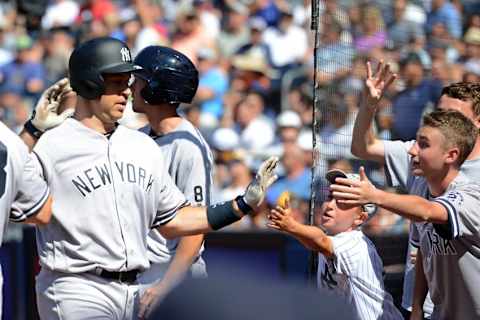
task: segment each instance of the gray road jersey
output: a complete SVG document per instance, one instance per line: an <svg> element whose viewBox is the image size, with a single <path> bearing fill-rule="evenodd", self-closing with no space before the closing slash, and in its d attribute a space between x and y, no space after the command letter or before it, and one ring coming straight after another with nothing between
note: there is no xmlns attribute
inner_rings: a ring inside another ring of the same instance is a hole
<svg viewBox="0 0 480 320"><path fill-rule="evenodd" d="M386 172L389 181L391 185L400 187L410 194L418 195L428 199L428 186L422 177L413 177L410 173L410 157L407 152L409 148L413 145L414 141L407 142L395 141L384 141L385 150ZM413 295L415 277L415 270L410 261L410 257L407 257L402 302L404 308L411 306ZM461 173L467 176L474 181L480 181L480 157L479 159L469 160L465 161L461 168ZM411 224L410 241L418 245L418 232L417 228L418 224ZM430 314L433 310L433 303L428 298L423 309ZM424 261L424 265L425 271L432 268L425 265L432 260ZM429 255L427 248L422 248L422 254Z"/></svg>
<svg viewBox="0 0 480 320"><path fill-rule="evenodd" d="M416 223L417 233L412 234L412 244L419 245L422 252L424 270L428 283L432 300L435 305L433 319L478 319L480 315L480 288L477 283L480 272L480 185L473 183L461 172L449 186L444 194L438 197L429 199L444 206L448 214L448 225L435 225L431 223Z"/></svg>
<svg viewBox="0 0 480 320"><path fill-rule="evenodd" d="M147 268L149 264L146 252L146 237L151 228L168 222L174 218L176 211L187 203L186 199L174 184L167 172L161 152L153 140L138 131L119 126L109 138L91 129L74 119L67 119L63 124L46 132L39 140L34 149L42 166L53 197L53 215L51 223L37 230L37 242L41 265L52 270L73 273L85 272L98 267L112 271L121 271Z"/></svg>
<svg viewBox="0 0 480 320"><path fill-rule="evenodd" d="M35 165L35 160L32 155L28 153L28 148L18 136L2 123L0 121L0 227L0 243L3 238L3 234L6 227L8 219L15 222L21 222L39 210L43 205L47 199L49 194L49 190L46 183L37 172Z"/></svg>
<svg viewBox="0 0 480 320"><path fill-rule="evenodd" d="M199 131L189 122L184 118L178 127L173 131L165 135L153 137L160 148L163 156L168 167L168 172L173 181L191 204L201 206L209 205L211 202L212 173L213 169L213 156L209 147ZM152 230L147 241L149 250L148 254L151 262L160 263L168 261L174 256L179 239L167 240L162 237L158 231ZM148 135L151 130L150 126L146 126L140 130ZM200 253L204 250L202 246Z"/></svg>
<svg viewBox="0 0 480 320"><path fill-rule="evenodd" d="M401 142L403 141L384 141L385 159L385 173L388 184L410 194L426 197L427 193L427 188L424 184L422 188L411 189L415 177L411 176L410 163L411 156L407 153L416 141ZM408 250L406 258L403 286L402 305L403 309L411 310L413 298L415 279L415 266L411 263L410 252L416 249L411 245L411 241L414 226L413 222L410 226ZM433 304L428 294L424 304L424 312L429 316L433 311Z"/></svg>

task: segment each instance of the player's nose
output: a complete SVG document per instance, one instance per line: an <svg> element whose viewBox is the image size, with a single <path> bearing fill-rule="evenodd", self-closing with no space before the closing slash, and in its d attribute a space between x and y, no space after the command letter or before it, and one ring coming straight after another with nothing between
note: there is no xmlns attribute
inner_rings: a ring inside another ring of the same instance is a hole
<svg viewBox="0 0 480 320"><path fill-rule="evenodd" d="M417 156L418 154L418 144L416 141L410 148L407 153L413 157Z"/></svg>

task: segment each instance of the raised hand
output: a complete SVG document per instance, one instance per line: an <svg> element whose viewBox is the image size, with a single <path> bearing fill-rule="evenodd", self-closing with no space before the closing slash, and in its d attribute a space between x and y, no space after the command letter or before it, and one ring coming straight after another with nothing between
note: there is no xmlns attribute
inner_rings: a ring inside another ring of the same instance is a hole
<svg viewBox="0 0 480 320"><path fill-rule="evenodd" d="M360 180L341 178L336 178L335 184L330 185L330 190L332 191L332 195L339 203L343 203L355 205L364 205L370 203L377 203L376 196L377 198L377 190L375 186L371 183L366 175L364 167L360 167L359 173L360 177Z"/></svg>
<svg viewBox="0 0 480 320"><path fill-rule="evenodd" d="M365 81L366 89L366 98L365 103L367 108L373 108L375 109L378 103L387 89L393 82L396 79L397 75L391 71L389 63L385 64L383 60L381 60L378 65L375 74L373 75L370 61L367 61L366 65L367 71L367 77Z"/></svg>
<svg viewBox="0 0 480 320"><path fill-rule="evenodd" d="M61 102L74 91L71 89L68 78L63 78L48 88L41 96L35 107L32 123L37 129L43 132L59 125L67 118L73 115L74 110L70 108L65 109L61 114L57 113Z"/></svg>
<svg viewBox="0 0 480 320"><path fill-rule="evenodd" d="M244 197L245 202L252 207L258 207L262 203L265 196L266 189L278 179L278 176L274 172L279 160L277 157L271 157L263 162L258 171L254 180L250 183L245 192Z"/></svg>

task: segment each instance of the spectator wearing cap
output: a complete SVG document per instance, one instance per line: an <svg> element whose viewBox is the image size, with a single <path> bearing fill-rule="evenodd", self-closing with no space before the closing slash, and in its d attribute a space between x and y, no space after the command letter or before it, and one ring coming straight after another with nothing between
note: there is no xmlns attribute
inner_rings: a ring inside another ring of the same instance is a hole
<svg viewBox="0 0 480 320"><path fill-rule="evenodd" d="M258 55L262 55L267 63L272 67L272 59L270 49L263 41L263 33L267 27L267 26L264 20L258 17L254 17L249 19L248 24L250 32L250 36L249 41L244 44L237 50L236 55L246 55L250 54Z"/></svg>
<svg viewBox="0 0 480 320"><path fill-rule="evenodd" d="M0 67L0 93L14 93L27 98L34 99L44 90L46 76L44 67L39 60L40 56L37 53L34 42L28 35L24 35L17 38L16 45L16 55L15 60Z"/></svg>
<svg viewBox="0 0 480 320"><path fill-rule="evenodd" d="M343 204L337 198L330 197L322 207L321 228L302 224L293 219L288 205L278 206L270 212L268 226L274 229L286 232L298 240L309 249L318 253L317 287L329 290L335 295L342 298L348 305L353 305L356 313L354 318L362 320L385 319L402 319L401 315L395 306L391 295L386 291L383 280L383 266L382 261L371 241L361 231L361 225L375 212L375 206L371 204L361 206ZM335 184L335 178L347 178L359 180L358 175L347 174L338 170L327 172L326 177L330 184Z"/></svg>
<svg viewBox="0 0 480 320"><path fill-rule="evenodd" d="M425 25L427 33L431 33L435 25L439 23L445 25L448 32L453 38L458 39L462 36L462 19L460 13L454 4L447 0L432 0L431 7L431 11L427 15L427 20Z"/></svg>
<svg viewBox="0 0 480 320"><path fill-rule="evenodd" d="M279 9L276 4L274 0L261 0L259 1L253 1L251 5L252 16L261 18L265 21L268 27L273 27L277 25L281 14Z"/></svg>
<svg viewBox="0 0 480 320"><path fill-rule="evenodd" d="M294 144L297 142L300 131L302 127L302 123L300 117L296 112L289 110L285 110L277 117L276 122L276 127L277 131L276 140L271 146L264 150L261 151L265 153L265 157L274 155L280 157L283 153L285 143L286 144Z"/></svg>
<svg viewBox="0 0 480 320"><path fill-rule="evenodd" d="M466 42L466 49L465 62L464 67L466 71L471 72L480 77L480 27L470 27L465 34L464 39L465 44Z"/></svg>
<svg viewBox="0 0 480 320"><path fill-rule="evenodd" d="M283 74L292 68L298 66L305 58L308 48L308 37L306 31L294 23L293 16L293 12L291 6L285 6L281 8L280 20L277 27L269 27L264 32L263 40L270 49L272 56L272 65Z"/></svg>
<svg viewBox="0 0 480 320"><path fill-rule="evenodd" d="M403 81L405 88L394 97L392 101L393 122L392 129L392 139L406 141L415 139L421 120L422 114L436 105L441 95L442 85L440 81L426 77L423 66L418 55L411 53L401 60L400 71L401 81Z"/></svg>
<svg viewBox="0 0 480 320"><path fill-rule="evenodd" d="M197 66L199 73L199 84L197 92L195 96L195 101L199 104L202 114L202 115L209 114L219 120L223 113L223 97L228 89L228 75L218 65L217 53L212 48L202 48L198 50L197 57Z"/></svg>

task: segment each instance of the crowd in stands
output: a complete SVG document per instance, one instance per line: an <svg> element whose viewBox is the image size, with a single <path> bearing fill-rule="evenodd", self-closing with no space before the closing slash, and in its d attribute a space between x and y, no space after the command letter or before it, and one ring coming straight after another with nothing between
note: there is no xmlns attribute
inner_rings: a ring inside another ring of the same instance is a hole
<svg viewBox="0 0 480 320"><path fill-rule="evenodd" d="M0 5L0 120L18 132L31 114L35 101L49 85L68 74L68 57L78 42L94 37L110 35L126 41L134 55L147 45L158 44L172 47L187 55L197 66L201 80L194 104L182 106L181 112L200 129L214 151L216 160L214 200L219 201L233 197L244 190L261 161L271 155L281 156L281 177L267 194L267 204L274 207L285 191L289 192L299 220L306 221L310 203L312 172L316 179L315 188L324 191L323 176L327 169L338 168L348 171L357 171L360 163L350 152L352 128L364 86L366 61L388 61L399 76L383 100L376 121L377 134L384 139L413 139L418 128L422 114L435 108L443 86L460 81L480 82L480 2L472 0L321 0L319 4L318 48L314 51L315 33L311 29L311 0L85 0L15 1L1 0ZM403 220L381 209L366 227L373 234L406 232L408 228ZM368 176L379 186L386 184L382 168L367 162ZM260 214L231 228L265 228L265 217ZM127 111L123 123L136 128L141 126L146 119ZM318 84L314 94L313 87L314 76ZM324 193L318 192L317 197L321 200ZM314 147L312 132L316 135Z"/></svg>

